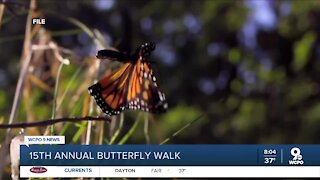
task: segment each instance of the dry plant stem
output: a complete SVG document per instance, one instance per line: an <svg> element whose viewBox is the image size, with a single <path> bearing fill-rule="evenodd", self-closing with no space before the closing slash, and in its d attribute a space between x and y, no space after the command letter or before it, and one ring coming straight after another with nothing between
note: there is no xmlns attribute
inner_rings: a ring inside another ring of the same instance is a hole
<svg viewBox="0 0 320 180"><path fill-rule="evenodd" d="M8 124L13 124L16 114L17 109L21 95L21 91L23 86L24 81L30 61L31 61L31 53L29 53L29 54L25 60L24 61L23 66L20 72L19 78L16 89L13 103L10 115ZM8 148L11 137L11 129L7 129L5 141L4 145L2 147L1 158L2 160L0 164L0 179L3 179L1 178L3 175L3 169L6 163L6 161L4 160L8 153Z"/></svg>
<svg viewBox="0 0 320 180"><path fill-rule="evenodd" d="M53 94L51 87L38 77L30 73L29 75L28 73L28 81L29 81L33 84L34 84L39 87L43 90L50 94Z"/></svg>
<svg viewBox="0 0 320 180"><path fill-rule="evenodd" d="M20 73L16 89L14 99L13 104L10 115L9 120L9 124L13 123L13 122L15 118L17 109L21 94L21 92L23 85L27 72L27 70L29 66L31 59L31 57L32 53L30 52L27 57L23 62L24 62L21 70Z"/></svg>
<svg viewBox="0 0 320 180"><path fill-rule="evenodd" d="M113 144L116 140L121 132L121 131L123 127L124 121L124 116L122 112L120 115L120 121L119 126L117 130L112 137L109 143L109 144Z"/></svg>
<svg viewBox="0 0 320 180"><path fill-rule="evenodd" d="M30 2L30 6L29 13L28 13L26 26L25 37L23 49L23 53L21 59L22 64L23 62L23 68L21 69L19 78L18 83L16 88L14 100L9 119L9 124L12 124L14 121L18 104L19 103L20 95L23 84L24 78L27 71L27 69L31 59L31 24L33 13L33 11L36 7L36 0L31 0ZM2 160L0 164L0 179L2 179L3 175L3 171L6 164L6 160L5 160L7 156L9 148L9 144L11 137L11 129L8 129L7 131L5 140L3 145L1 149L0 159Z"/></svg>
<svg viewBox="0 0 320 180"><path fill-rule="evenodd" d="M58 93L59 81L62 68L64 64L62 62L59 66L57 74L57 76L55 84L54 97L53 101L52 114L51 119L54 119L56 116L56 108ZM50 131L51 135L53 135L54 131L54 126L51 126Z"/></svg>
<svg viewBox="0 0 320 180"><path fill-rule="evenodd" d="M90 103L91 97L87 94L84 101L85 104L83 105L84 107L82 113L84 115L88 115L90 111L89 108L90 110ZM85 143L85 144L89 145L87 144L90 144L91 137L92 131L92 123L90 120L88 123L86 136Z"/></svg>
<svg viewBox="0 0 320 180"><path fill-rule="evenodd" d="M112 116L113 121L111 122L108 128L109 132L108 130L109 134L109 138L112 139L113 135L114 136L116 129L117 122L119 121L117 117L116 116Z"/></svg>
<svg viewBox="0 0 320 180"><path fill-rule="evenodd" d="M146 141L146 144L150 144L150 140L149 131L148 132L149 128L149 122L148 115L149 114L145 113L144 118L144 133Z"/></svg>
<svg viewBox="0 0 320 180"><path fill-rule="evenodd" d="M30 52L31 48L31 37L32 31L31 26L32 28L31 24L34 12L34 11L36 8L36 0L31 0L30 3L30 8L28 14L26 25L25 38L23 48L23 52L22 57L25 57L26 55L26 53Z"/></svg>
<svg viewBox="0 0 320 180"><path fill-rule="evenodd" d="M54 119L50 119L41 121L38 121L26 123L5 124L0 124L0 129L4 129L21 128L38 127L42 126L46 126L62 122L72 122L91 121L102 121L111 122L111 119L108 117L96 117L86 116L84 117L67 117Z"/></svg>
<svg viewBox="0 0 320 180"><path fill-rule="evenodd" d="M87 126L87 130L86 134L85 143L86 145L90 144L91 137L90 139L92 132L92 123L93 122L89 121Z"/></svg>
<svg viewBox="0 0 320 180"><path fill-rule="evenodd" d="M103 144L104 136L104 127L105 123L103 122L101 122L100 127L99 135L98 144Z"/></svg>
<svg viewBox="0 0 320 180"><path fill-rule="evenodd" d="M92 122L89 121L87 125L86 141L86 144L89 144L90 143L90 139L92 132ZM93 102L92 97L87 94L88 104L89 102L89 107L86 113L88 114L92 114L93 108ZM96 74L95 78L97 75L97 74L100 64L99 62L96 62L93 67L94 67ZM103 129L103 127L100 127L100 129ZM100 134L101 136L101 131ZM103 137L103 132L102 135Z"/></svg>
<svg viewBox="0 0 320 180"><path fill-rule="evenodd" d="M0 28L1 30L2 19L4 11L4 6L5 8L4 4L0 4Z"/></svg>

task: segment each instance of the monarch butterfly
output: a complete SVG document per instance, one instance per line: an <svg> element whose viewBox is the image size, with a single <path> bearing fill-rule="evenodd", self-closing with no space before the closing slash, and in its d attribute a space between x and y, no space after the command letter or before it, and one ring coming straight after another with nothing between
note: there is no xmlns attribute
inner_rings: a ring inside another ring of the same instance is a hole
<svg viewBox="0 0 320 180"><path fill-rule="evenodd" d="M99 50L96 57L99 59L105 59L116 60L125 63L117 71L105 77L97 83L88 88L90 95L93 96L96 102L103 112L110 116L119 114L126 109L135 110L140 110L155 113L162 113L166 111L168 105L165 99L165 95L158 88L155 77L150 66L150 62L149 58L152 51L155 50L155 43L150 42L143 44L137 49L133 55L132 55L110 50Z"/></svg>

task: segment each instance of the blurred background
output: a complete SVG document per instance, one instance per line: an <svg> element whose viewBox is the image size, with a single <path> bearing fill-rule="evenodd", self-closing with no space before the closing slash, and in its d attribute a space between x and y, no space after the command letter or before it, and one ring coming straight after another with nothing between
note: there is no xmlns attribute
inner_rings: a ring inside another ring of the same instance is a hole
<svg viewBox="0 0 320 180"><path fill-rule="evenodd" d="M258 0L240 0L236 1L222 0L176 0L172 1L154 0L84 0L80 1L72 0L57 1L45 0L36 2L36 8L32 16L46 18L46 24L42 26L31 26L34 32L31 38L31 44L48 44L53 41L60 49L61 56L70 60L70 64L63 67L58 75L60 63L50 50L34 51L27 73L16 115L15 122L32 122L51 118L57 77L59 81L56 117L80 117L86 115L102 115L95 102L90 104L91 110L87 111L88 97L87 88L97 80L119 67L120 63L114 62L101 62L94 57L98 49L113 48L123 52L130 52L145 42L155 41L157 46L151 57L153 67L161 89L166 95L169 106L168 112L161 115L153 115L135 111L125 111L122 131L118 137L124 137L139 118L148 117L148 138L146 138L145 122L141 121L126 143L153 143L158 144L192 121L198 119L168 142L176 144L203 143L215 144L234 143L319 143L320 127L320 1ZM1 1L5 7L0 28L0 119L2 124L8 122L23 59L23 49L26 38L26 21L30 7L28 1L13 1ZM55 133L66 135L67 143L83 143L88 122L56 124ZM115 117L116 124L103 124L103 130L95 121L91 126L93 135L91 143L108 143L118 125L119 117ZM44 134L45 128L28 128L27 133L36 135ZM0 140L2 143L6 135L5 130L0 130ZM94 140L102 132L106 134L100 142Z"/></svg>

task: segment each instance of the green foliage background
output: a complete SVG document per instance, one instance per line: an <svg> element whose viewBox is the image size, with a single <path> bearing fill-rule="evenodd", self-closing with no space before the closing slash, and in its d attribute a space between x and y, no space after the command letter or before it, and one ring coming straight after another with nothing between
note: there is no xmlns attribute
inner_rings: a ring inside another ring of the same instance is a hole
<svg viewBox="0 0 320 180"><path fill-rule="evenodd" d="M254 18L254 10L247 5L255 1L205 0L201 1L195 0L188 1L180 0L169 1L159 0L125 0L104 2L67 0L63 1L49 1L38 1L38 10L46 19L46 23L43 27L52 35L52 39L60 46L71 50L74 54L66 56L72 63L68 66L63 67L60 78L59 89L60 96L67 90L57 114L57 117L82 116L88 87L94 83L94 77L89 81L87 72L93 62L95 53L99 48L93 43L96 39L122 51L131 51L145 41L155 41L158 45L151 59L156 62L153 66L156 72L161 89L165 92L169 105L169 111L162 115L148 115L149 125L150 143L159 143L202 114L200 119L171 140L170 143L215 143L319 143L320 127L320 93L319 89L320 81L319 37L320 1L274 1L261 6L269 6L276 21L271 29L255 24L256 31L248 38L243 31L250 19ZM12 11L5 10L0 32L0 115L2 123L6 123L9 117L19 72L26 20L29 2L19 2L25 6L17 5L11 6ZM53 93L49 93L34 85L27 101L22 97L16 122L44 120L51 117ZM67 123L56 127L56 133L65 134L69 143L80 143L87 123L72 124ZM145 117L147 113L131 112L125 111L124 122L120 137L124 136L137 120ZM142 120L136 130L126 143L145 143L144 127ZM102 62L97 79L102 78L103 74L118 67L118 63ZM91 37L79 27L67 19L72 18L82 23L93 32L99 32L102 36ZM28 133L35 134L44 132L44 128L39 128ZM91 115L102 115L95 107ZM32 116L28 118L27 107L33 111ZM103 143L109 142L111 136L107 134ZM0 139L4 139L5 131L0 131ZM253 46L247 47L246 42L256 42ZM106 135L109 131L109 125L105 123ZM104 8L103 4L111 5ZM73 95L79 90L78 96ZM267 16L261 12L261 16ZM75 134L80 138L74 138Z"/></svg>
<svg viewBox="0 0 320 180"><path fill-rule="evenodd" d="M61 123L54 125L52 133L66 136L67 143L74 144L137 144L151 143L194 144L262 144L319 143L320 123L320 1L314 0L274 0L172 0L71 0L57 1L49 0L35 1L37 7L30 12L30 1L18 1L1 2L0 6L4 4L4 11L0 23L0 124L8 123L19 76L23 61L23 45L27 40L26 34L28 14L46 19L46 24L42 26L31 25L34 32L30 33L32 45L41 45L41 40L48 38L47 42L55 42L60 49L61 56L70 60L70 65L63 65L50 50L33 51L31 62L24 80L17 112L14 122L33 122L52 118L69 117L98 116L103 115L88 93L87 88L106 75L118 68L122 63L110 61L101 61L95 58L96 51L105 48L114 48L124 52L131 52L142 43L152 41L157 43L156 51L151 55L152 66L159 82L160 88L166 95L170 107L167 113L158 115L135 111L125 111L123 116L112 117L112 123L93 122ZM27 135L40 135L48 133L48 127L26 128ZM5 138L10 136L5 129L0 129L1 150L3 150ZM18 134L18 130L13 130L12 135ZM45 34L40 32L40 28L45 29ZM6 169L6 178L11 173ZM53 102L57 102L55 109Z"/></svg>

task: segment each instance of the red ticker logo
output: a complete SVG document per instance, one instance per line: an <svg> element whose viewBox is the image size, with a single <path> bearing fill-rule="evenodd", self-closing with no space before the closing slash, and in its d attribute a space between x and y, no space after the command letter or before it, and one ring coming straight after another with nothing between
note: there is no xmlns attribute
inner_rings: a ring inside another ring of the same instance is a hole
<svg viewBox="0 0 320 180"><path fill-rule="evenodd" d="M35 173L43 173L47 172L47 169L44 167L32 167L30 170L30 172Z"/></svg>

